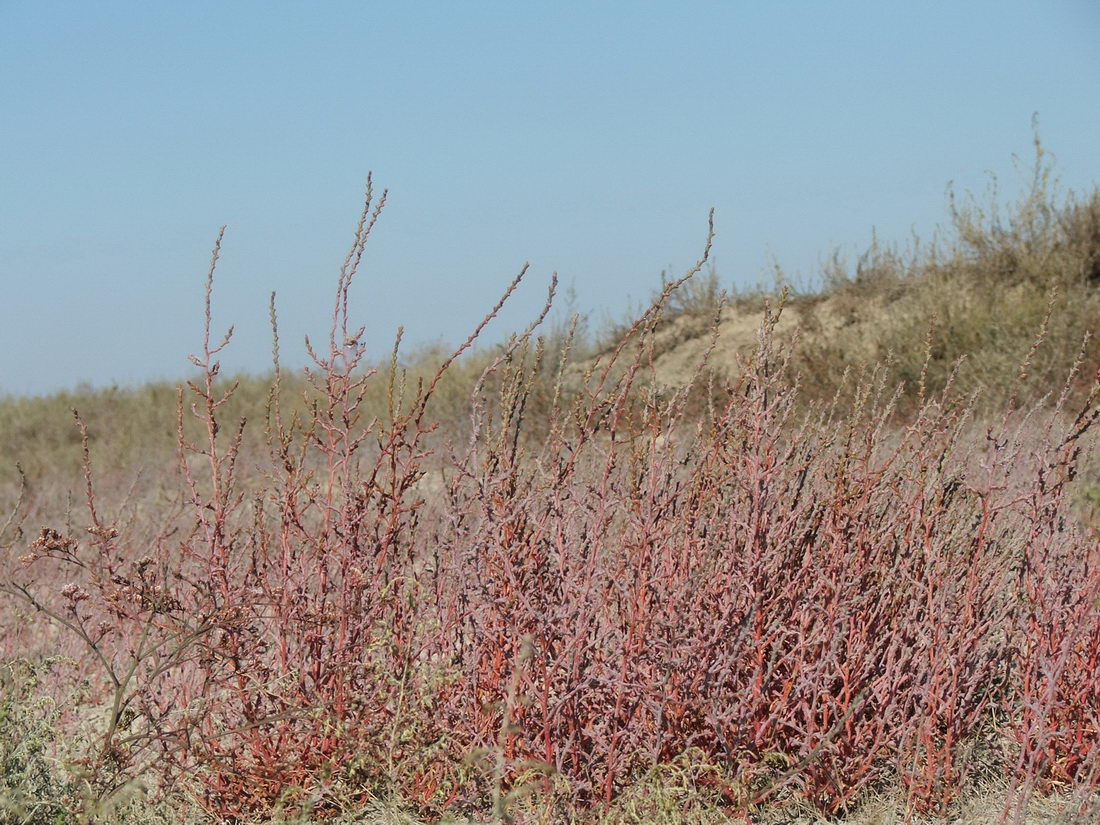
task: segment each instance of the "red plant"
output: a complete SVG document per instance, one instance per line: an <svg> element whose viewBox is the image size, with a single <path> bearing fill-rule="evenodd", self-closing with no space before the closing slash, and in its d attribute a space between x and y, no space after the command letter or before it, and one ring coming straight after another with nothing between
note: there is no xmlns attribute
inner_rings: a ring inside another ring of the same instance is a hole
<svg viewBox="0 0 1100 825"><path fill-rule="evenodd" d="M756 347L723 383L710 370L707 349L685 389L662 388L650 374L662 310L675 290L704 266L711 246L684 279L670 283L603 359L580 369L534 336L555 294L530 326L495 352L473 388L464 444L447 442L431 407L445 372L469 349L523 279L525 267L466 342L416 389L402 389L396 345L387 375L367 366L363 332L349 321L349 291L381 208L368 185L366 203L340 277L326 348L313 348L302 416L285 414L275 328L275 377L266 427L269 461L245 471L244 420L227 429L221 420L234 387L222 384L211 329L211 296L220 238L208 278L200 378L180 393L178 444L187 511L155 540L156 562L130 561L135 547L98 513L87 460L91 548L60 532L43 532L28 561L78 568L83 578L51 601L23 579L4 586L76 631L116 688L116 723L103 742L101 764L134 751L125 708L141 716L141 744L156 748L168 775L202 774L205 805L223 817L245 817L289 798L325 815L380 791L397 793L430 811L492 802L496 813L538 774L542 791L581 806L605 805L654 767L690 756L712 767L701 778L737 813L794 792L831 814L852 807L866 789L900 782L912 811L944 813L971 781L971 754L1003 714L1018 746L1017 778L1026 789L1097 788L1100 699L1100 564L1092 531L1074 520L1066 488L1076 471L1083 436L1100 414L1092 395L1067 431L1062 427L1069 390L1051 408L1008 410L979 450L968 430L974 404L953 386L926 398L923 375L915 413L904 422L881 370L853 377L831 404L807 407L770 307ZM385 411L371 416L370 388L385 380ZM421 481L430 470L441 480L434 494Z"/></svg>

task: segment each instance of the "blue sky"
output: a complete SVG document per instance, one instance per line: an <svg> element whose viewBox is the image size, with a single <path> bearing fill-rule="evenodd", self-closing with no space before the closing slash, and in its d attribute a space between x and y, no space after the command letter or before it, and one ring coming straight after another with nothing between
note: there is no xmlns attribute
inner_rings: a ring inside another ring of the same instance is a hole
<svg viewBox="0 0 1100 825"><path fill-rule="evenodd" d="M90 3L5 0L0 12L0 393L44 393L86 382L103 385L185 376L200 334L202 281L217 226L228 224L216 301L216 322L238 326L226 368L264 370L268 363L267 295L278 291L286 362L303 364L302 336L323 334L337 271L351 236L366 173L392 192L352 299L374 353L384 355L400 322L412 344L462 339L525 260L532 263L531 279L489 338L526 323L553 271L576 290L579 308L616 317L651 292L664 268L685 268L701 250L708 207L717 208L716 266L725 281L746 286L767 279L775 261L794 279L810 278L834 246L855 254L871 235L904 242L914 230L926 235L945 217L945 185L982 190L992 170L1010 195L1021 182L1011 156L1029 156L1033 113L1067 187L1085 190L1100 181L1100 7L1094 0L1008 0L938 3L863 2L284 2Z"/></svg>

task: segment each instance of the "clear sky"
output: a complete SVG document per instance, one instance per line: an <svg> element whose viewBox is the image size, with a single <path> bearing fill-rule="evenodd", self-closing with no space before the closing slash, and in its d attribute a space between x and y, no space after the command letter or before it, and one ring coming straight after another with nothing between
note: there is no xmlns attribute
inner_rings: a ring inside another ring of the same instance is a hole
<svg viewBox="0 0 1100 825"><path fill-rule="evenodd" d="M740 286L767 280L774 260L794 279L810 278L834 246L855 254L875 228L881 238L904 242L914 230L926 235L945 217L945 184L981 190L993 170L1010 194L1021 183L1011 156L1029 156L1033 112L1066 186L1084 191L1100 180L1100 1L1084 0L709 2L412 2L68 2L0 0L0 393L43 393L88 381L96 386L184 376L199 341L202 283L216 228L228 224L216 301L216 322L238 326L226 368L264 370L268 363L267 295L278 291L286 362L304 363L302 335L324 333L337 271L350 240L366 173L392 192L352 299L375 354L385 354L400 322L413 343L462 339L525 260L532 262L532 278L490 338L522 325L539 303L552 270L576 290L579 308L615 317L651 292L663 269L686 267L701 250L708 207L717 209L715 259L720 277Z"/></svg>

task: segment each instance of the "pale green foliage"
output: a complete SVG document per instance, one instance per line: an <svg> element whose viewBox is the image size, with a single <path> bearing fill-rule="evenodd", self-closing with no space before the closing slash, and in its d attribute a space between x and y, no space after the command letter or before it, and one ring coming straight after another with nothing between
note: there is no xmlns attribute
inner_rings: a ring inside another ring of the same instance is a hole
<svg viewBox="0 0 1100 825"><path fill-rule="evenodd" d="M73 791L53 757L56 744L54 727L60 712L50 699L35 697L40 675L50 666L17 661L0 668L0 822L22 823L26 825L48 825L65 822L66 797Z"/></svg>

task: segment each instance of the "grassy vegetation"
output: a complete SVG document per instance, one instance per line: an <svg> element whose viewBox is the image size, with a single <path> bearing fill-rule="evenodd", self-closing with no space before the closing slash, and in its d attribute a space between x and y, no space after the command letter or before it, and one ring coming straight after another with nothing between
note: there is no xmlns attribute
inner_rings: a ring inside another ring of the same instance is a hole
<svg viewBox="0 0 1100 825"><path fill-rule="evenodd" d="M941 388L959 359L967 359L959 377L965 389L981 391L986 407L998 405L1050 304L1056 321L1048 330L1047 344L1033 367L1041 378L1034 391L1045 392L1073 357L1096 319L1098 282L1100 278L1100 195L1095 190L1081 197L1059 195L1052 167L1038 142L1030 186L1019 202L1006 208L999 206L995 187L986 205L971 197L950 199L950 223L946 237L904 254L875 242L851 270L835 260L825 273L826 290L805 300L812 307L829 298L833 318L821 320L830 329L826 335L809 337L802 353L805 363L831 385L841 371L868 357L891 362L890 379L915 387L922 368L929 325L935 326L934 347L926 380L931 388Z"/></svg>
<svg viewBox="0 0 1100 825"><path fill-rule="evenodd" d="M223 378L208 305L194 379L183 388L162 385L0 400L0 550L0 766L0 822L480 821L691 823L739 821L1083 821L1100 815L1100 554L1090 513L1092 424L1100 418L1100 352L1087 334L1100 307L1100 194L1061 196L1038 143L1032 188L1009 209L952 199L947 236L906 254L874 243L852 271L834 260L817 292L726 294L708 264L710 235L697 267L661 288L634 318L588 337L566 322L540 337L555 293L531 326L497 347L478 345L480 326L461 348L369 360L347 308L348 289L385 198L368 198L338 282L332 329L303 375L280 371L274 301L275 369L264 377Z"/></svg>

